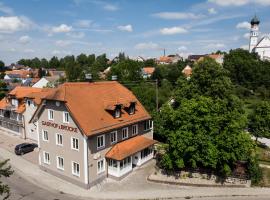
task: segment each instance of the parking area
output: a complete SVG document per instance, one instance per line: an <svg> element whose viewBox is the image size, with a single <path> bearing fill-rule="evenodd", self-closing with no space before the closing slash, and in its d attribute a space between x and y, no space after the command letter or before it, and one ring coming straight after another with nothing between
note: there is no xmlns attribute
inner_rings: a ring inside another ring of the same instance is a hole
<svg viewBox="0 0 270 200"><path fill-rule="evenodd" d="M14 149L16 145L26 142L32 143L36 143L35 141L29 140L25 140L19 137L18 135L6 133L0 130L0 147L5 149L13 153L14 153ZM34 164L38 164L38 153L36 149L35 151L27 153L21 156L23 157L27 160Z"/></svg>

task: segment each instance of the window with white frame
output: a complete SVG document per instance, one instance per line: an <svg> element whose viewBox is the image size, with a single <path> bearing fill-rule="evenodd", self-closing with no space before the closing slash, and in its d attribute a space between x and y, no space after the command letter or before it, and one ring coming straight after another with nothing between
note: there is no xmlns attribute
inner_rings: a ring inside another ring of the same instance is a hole
<svg viewBox="0 0 270 200"><path fill-rule="evenodd" d="M138 124L134 124L136 125L132 125L132 135L137 135L138 133Z"/></svg>
<svg viewBox="0 0 270 200"><path fill-rule="evenodd" d="M80 167L78 163L72 161L72 174L76 176L80 176Z"/></svg>
<svg viewBox="0 0 270 200"><path fill-rule="evenodd" d="M69 123L69 121L70 117L68 112L63 112L63 122L65 123Z"/></svg>
<svg viewBox="0 0 270 200"><path fill-rule="evenodd" d="M114 131L110 133L110 138L111 144L118 142L117 141L117 131Z"/></svg>
<svg viewBox="0 0 270 200"><path fill-rule="evenodd" d="M131 157L128 157L124 159L125 160L120 161L120 170L121 170L127 167L131 164Z"/></svg>
<svg viewBox="0 0 270 200"><path fill-rule="evenodd" d="M98 161L97 164L97 172L98 174L104 172L105 170L105 159L102 159Z"/></svg>
<svg viewBox="0 0 270 200"><path fill-rule="evenodd" d="M56 133L56 144L62 146L63 146L63 135L58 133Z"/></svg>
<svg viewBox="0 0 270 200"><path fill-rule="evenodd" d="M128 138L128 127L124 128L122 130L122 139L124 139Z"/></svg>
<svg viewBox="0 0 270 200"><path fill-rule="evenodd" d="M54 111L50 109L48 111L48 119L50 120L54 120Z"/></svg>
<svg viewBox="0 0 270 200"><path fill-rule="evenodd" d="M71 140L71 148L74 150L79 150L79 139L77 138L72 137Z"/></svg>
<svg viewBox="0 0 270 200"><path fill-rule="evenodd" d="M109 159L109 164L108 162L109 167L116 168L117 168L117 161L112 159Z"/></svg>
<svg viewBox="0 0 270 200"><path fill-rule="evenodd" d="M63 170L64 170L64 159L61 157L57 156L57 168Z"/></svg>
<svg viewBox="0 0 270 200"><path fill-rule="evenodd" d="M43 162L46 164L50 164L50 154L47 152L43 152Z"/></svg>
<svg viewBox="0 0 270 200"><path fill-rule="evenodd" d="M150 130L152 127L152 121L150 120L148 120L144 122L144 128L145 132L146 130Z"/></svg>
<svg viewBox="0 0 270 200"><path fill-rule="evenodd" d="M105 135L99 135L101 136L97 136L97 149L99 149L105 147Z"/></svg>
<svg viewBox="0 0 270 200"><path fill-rule="evenodd" d="M43 141L48 141L49 140L48 131L46 130L42 130L42 135Z"/></svg>

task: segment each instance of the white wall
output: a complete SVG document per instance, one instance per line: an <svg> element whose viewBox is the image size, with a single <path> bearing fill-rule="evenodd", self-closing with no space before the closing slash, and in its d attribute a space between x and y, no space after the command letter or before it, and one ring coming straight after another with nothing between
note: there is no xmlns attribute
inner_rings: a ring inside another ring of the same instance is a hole
<svg viewBox="0 0 270 200"><path fill-rule="evenodd" d="M46 87L48 82L50 81L46 80L48 79L42 78L31 87L37 88L41 88Z"/></svg>

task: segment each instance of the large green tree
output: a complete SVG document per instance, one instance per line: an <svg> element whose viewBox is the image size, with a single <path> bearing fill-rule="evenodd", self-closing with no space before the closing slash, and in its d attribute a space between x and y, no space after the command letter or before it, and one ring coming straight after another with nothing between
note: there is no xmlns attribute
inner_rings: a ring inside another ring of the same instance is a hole
<svg viewBox="0 0 270 200"><path fill-rule="evenodd" d="M5 161L0 161L0 178L3 177L9 177L13 174L13 170L11 170L11 166L9 165L8 164L8 160L3 160ZM0 179L0 195L3 196L3 199L8 199L8 198L10 194L10 190L8 185L2 183Z"/></svg>
<svg viewBox="0 0 270 200"><path fill-rule="evenodd" d="M249 135L243 131L246 126L247 120L244 111L242 102L232 92L232 84L228 76L228 72L212 59L207 58L194 66L192 77L188 80L182 77L178 80L174 98L177 103L176 108L165 103L161 110L159 120L162 126L157 127L159 133L162 133L168 146L167 151L162 161L163 166L168 169L181 169L185 167L197 168L198 167L209 168L225 176L230 174L236 161L243 160L249 160L253 145Z"/></svg>
<svg viewBox="0 0 270 200"><path fill-rule="evenodd" d="M262 101L254 105L254 108L252 112L250 113L249 118L249 130L254 137L256 137L256 140L261 137L270 138L270 105L269 101Z"/></svg>

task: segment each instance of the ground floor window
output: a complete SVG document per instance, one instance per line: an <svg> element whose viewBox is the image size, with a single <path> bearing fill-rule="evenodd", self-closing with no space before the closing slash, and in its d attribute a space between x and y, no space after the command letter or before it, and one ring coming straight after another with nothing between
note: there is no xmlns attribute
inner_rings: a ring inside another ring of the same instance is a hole
<svg viewBox="0 0 270 200"><path fill-rule="evenodd" d="M152 153L152 148L147 148L141 151L141 158L144 158L148 156Z"/></svg>
<svg viewBox="0 0 270 200"><path fill-rule="evenodd" d="M115 160L110 159L108 165L109 163L109 167L117 168L117 161Z"/></svg>
<svg viewBox="0 0 270 200"><path fill-rule="evenodd" d="M131 158L129 157L125 158L124 160L120 161L120 170L123 170L121 169L125 168L130 165L131 161Z"/></svg>
<svg viewBox="0 0 270 200"><path fill-rule="evenodd" d="M63 170L64 170L64 159L62 157L58 157L57 155L57 168Z"/></svg>
<svg viewBox="0 0 270 200"><path fill-rule="evenodd" d="M74 162L72 162L72 174L76 176L80 176L80 167L78 163Z"/></svg>
<svg viewBox="0 0 270 200"><path fill-rule="evenodd" d="M98 161L97 164L97 172L98 174L104 172L105 170L105 159L102 159Z"/></svg>
<svg viewBox="0 0 270 200"><path fill-rule="evenodd" d="M45 164L50 164L50 156L48 152L44 152L43 155L43 160Z"/></svg>

